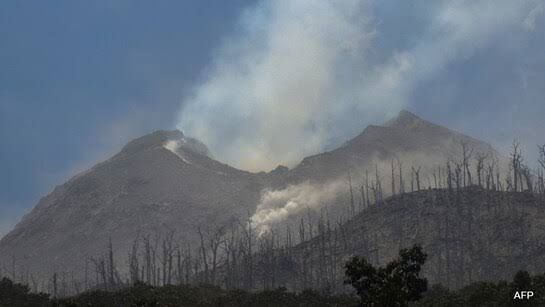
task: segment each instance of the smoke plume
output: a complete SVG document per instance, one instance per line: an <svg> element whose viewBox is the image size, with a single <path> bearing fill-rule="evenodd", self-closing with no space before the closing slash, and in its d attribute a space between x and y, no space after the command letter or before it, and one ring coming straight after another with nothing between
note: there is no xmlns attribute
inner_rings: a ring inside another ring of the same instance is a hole
<svg viewBox="0 0 545 307"><path fill-rule="evenodd" d="M320 151L336 133L338 121L349 108L362 108L370 116L384 109L378 102L363 102L358 98L357 90L362 84L362 72L366 70L365 53L374 34L367 27L368 19L363 1L352 0L340 2L300 0L262 1L242 15L239 33L226 41L223 47L218 53L205 81L185 103L179 126L181 130L209 145L212 151L229 163L248 170L269 170L280 164L291 166L305 155ZM400 105L397 101L392 101L393 109L398 109Z"/></svg>
<svg viewBox="0 0 545 307"><path fill-rule="evenodd" d="M242 14L236 31L223 42L199 85L184 100L178 126L183 132L202 141L209 146L213 154L229 164L248 170L269 170L280 164L292 166L305 156L316 153L329 146L336 145L361 131L367 124L381 122L407 106L412 92L421 82L432 78L454 60L465 58L495 39L509 27L522 26L530 11L535 8L536 0L507 0L444 1L429 5L431 17L424 19L428 23L423 32L415 34L412 42L403 46L387 48L373 45L380 34L380 20L373 15L373 8L382 5L382 1L364 0L329 1L293 0L263 0ZM533 19L526 22L526 27L533 25Z"/></svg>
<svg viewBox="0 0 545 307"><path fill-rule="evenodd" d="M295 185L291 185L284 189L280 190L265 190L262 194L260 202L257 207L256 212L251 218L253 226L257 231L259 235L267 232L275 225L285 220L289 217L303 212L304 210L311 209L315 210L334 200L343 189L346 189L346 184L341 181L334 181L317 185L306 182Z"/></svg>

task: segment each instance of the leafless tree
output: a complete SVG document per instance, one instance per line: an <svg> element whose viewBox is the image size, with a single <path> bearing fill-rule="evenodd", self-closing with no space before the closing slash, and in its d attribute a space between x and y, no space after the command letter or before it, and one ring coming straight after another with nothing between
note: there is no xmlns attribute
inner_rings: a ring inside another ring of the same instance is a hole
<svg viewBox="0 0 545 307"><path fill-rule="evenodd" d="M537 172L538 176L538 188L542 198L545 197L545 178L544 180L545 174L545 145L541 145L539 146L538 147L539 154L538 163L540 168L539 168Z"/></svg>
<svg viewBox="0 0 545 307"><path fill-rule="evenodd" d="M380 175L378 168L378 165L375 165L375 180L376 190L375 188L376 194L375 200L378 204L378 202L382 202L383 198L383 193L381 180Z"/></svg>
<svg viewBox="0 0 545 307"><path fill-rule="evenodd" d="M411 167L413 177L416 184L416 185L418 192L421 188L420 183L420 175L421 167L416 168L416 169L413 167ZM414 187L412 187L413 192L414 191ZM413 185L413 183L410 184Z"/></svg>
<svg viewBox="0 0 545 307"><path fill-rule="evenodd" d="M391 162L391 191L392 195L394 195L396 194L395 179L395 172L394 159L392 159Z"/></svg>
<svg viewBox="0 0 545 307"><path fill-rule="evenodd" d="M473 149L468 148L468 144L466 142L462 142L462 159L463 181L463 186L465 187L472 184L471 174L469 164L469 162L471 158L473 153Z"/></svg>
<svg viewBox="0 0 545 307"><path fill-rule="evenodd" d="M515 139L512 144L511 162L511 166L513 171L513 188L515 192L519 190L519 185L520 169L522 161L522 155L520 149L520 145L519 140Z"/></svg>
<svg viewBox="0 0 545 307"><path fill-rule="evenodd" d="M140 238L139 234L137 234L133 242L131 249L128 256L130 281L133 284L139 281L140 272L139 263L138 251L139 247Z"/></svg>
<svg viewBox="0 0 545 307"><path fill-rule="evenodd" d="M397 162L398 162L399 176L399 193L402 194L405 192L404 182L403 175L403 167L402 163L398 157Z"/></svg>
<svg viewBox="0 0 545 307"><path fill-rule="evenodd" d="M160 260L162 267L162 285L171 284L172 279L173 261L175 251L174 240L174 235L176 231L172 230L167 233L165 237L162 241L162 257Z"/></svg>
<svg viewBox="0 0 545 307"><path fill-rule="evenodd" d="M210 282L209 275L208 256L208 252L205 235L204 235L202 230L200 226L196 229L199 235L200 241L200 246L201 260L204 266L204 280L205 284Z"/></svg>
<svg viewBox="0 0 545 307"><path fill-rule="evenodd" d="M484 163L487 157L487 154L477 153L475 157L476 163L477 183L479 187L483 187L483 177Z"/></svg>
<svg viewBox="0 0 545 307"><path fill-rule="evenodd" d="M369 178L368 170L366 168L365 173L365 174L366 194L366 207L368 207L370 206L370 202L369 191L370 191Z"/></svg>
<svg viewBox="0 0 545 307"><path fill-rule="evenodd" d="M352 183L352 179L349 171L348 176L349 193L350 199L350 215L351 217L355 216L355 212L356 212L354 196Z"/></svg>

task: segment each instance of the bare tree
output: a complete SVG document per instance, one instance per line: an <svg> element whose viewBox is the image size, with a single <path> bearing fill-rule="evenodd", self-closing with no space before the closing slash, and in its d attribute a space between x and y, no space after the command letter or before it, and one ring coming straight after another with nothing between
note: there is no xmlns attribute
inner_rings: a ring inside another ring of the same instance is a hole
<svg viewBox="0 0 545 307"><path fill-rule="evenodd" d="M512 146L511 161L511 165L513 172L513 188L515 192L518 191L519 185L519 176L520 168L522 161L522 157L520 149L520 144L516 138L513 142Z"/></svg>
<svg viewBox="0 0 545 307"><path fill-rule="evenodd" d="M113 246L111 238L109 238L108 249L108 261L107 265L108 271L108 281L110 285L115 285L116 283L116 270L114 260Z"/></svg>
<svg viewBox="0 0 545 307"><path fill-rule="evenodd" d="M129 275L131 284L133 284L139 281L139 272L140 274L139 262L138 253L140 237L138 233L134 240L128 257L130 258L128 259L129 265ZM87 284L86 287L87 289Z"/></svg>
<svg viewBox="0 0 545 307"><path fill-rule="evenodd" d="M211 264L212 268L211 275L211 283L215 285L216 283L217 268L219 263L219 256L218 251L220 247L224 242L225 227L220 226L216 225L211 236L209 240L209 245L211 253Z"/></svg>
<svg viewBox="0 0 545 307"><path fill-rule="evenodd" d="M463 168L463 164L461 163L455 163L455 167L454 172L455 178L456 188L459 189L464 186L462 184L462 180L463 174L462 176Z"/></svg>
<svg viewBox="0 0 545 307"><path fill-rule="evenodd" d="M370 188L369 181L369 176L367 168L365 171L365 175L366 193L366 207L369 207L370 205L370 201L369 192Z"/></svg>
<svg viewBox="0 0 545 307"><path fill-rule="evenodd" d="M416 169L413 167L411 167L413 178L416 184L417 190L418 192L421 188L420 183L420 175L421 167L419 167ZM414 190L413 183L411 183L412 187L413 192Z"/></svg>
<svg viewBox="0 0 545 307"><path fill-rule="evenodd" d="M376 202L382 202L383 198L383 193L381 180L379 171L378 169L378 165L375 165L376 173L375 171L375 175L376 193L377 193L375 198Z"/></svg>
<svg viewBox="0 0 545 307"><path fill-rule="evenodd" d="M254 269L253 253L254 239L255 233L254 235L251 217L250 213L248 211L248 217L245 223L241 225L243 235L241 238L241 251L242 259L244 259L244 266L243 264L244 272L244 285L246 289L252 289L254 285L253 271Z"/></svg>
<svg viewBox="0 0 545 307"><path fill-rule="evenodd" d="M495 164L495 160L492 159L488 164L486 172L486 189L489 190L496 190L496 185L494 181L495 176L494 173Z"/></svg>
<svg viewBox="0 0 545 307"><path fill-rule="evenodd" d="M526 188L528 192L533 193L533 185L532 176L530 168L526 165L525 164L521 164L520 167L520 173L522 178L523 178L526 185ZM522 187L522 181L521 183L521 189Z"/></svg>
<svg viewBox="0 0 545 307"><path fill-rule="evenodd" d="M463 181L463 186L465 187L472 184L470 168L469 167L469 162L471 158L473 153L473 148L469 149L467 143L463 142L462 143L462 159Z"/></svg>
<svg viewBox="0 0 545 307"><path fill-rule="evenodd" d="M162 267L162 285L170 284L172 280L173 259L175 251L174 242L174 238L175 230L170 230L162 241L162 257L160 260Z"/></svg>
<svg viewBox="0 0 545 307"><path fill-rule="evenodd" d="M201 256L202 262L204 266L204 280L205 284L210 282L209 275L209 271L207 251L207 245L205 242L205 237L202 231L200 225L197 229L200 239L200 246Z"/></svg>
<svg viewBox="0 0 545 307"><path fill-rule="evenodd" d="M54 272L52 281L53 287L53 298L56 299L57 297L58 288L57 283L57 273L55 273Z"/></svg>
<svg viewBox="0 0 545 307"><path fill-rule="evenodd" d="M477 181L478 186L481 187L483 186L483 177L484 163L485 159L486 161L487 155L481 153L477 153L476 157L475 157L477 164L476 162Z"/></svg>
<svg viewBox="0 0 545 307"><path fill-rule="evenodd" d="M399 193L402 194L405 192L404 182L403 177L403 167L402 163L399 158L397 159L399 171Z"/></svg>
<svg viewBox="0 0 545 307"><path fill-rule="evenodd" d="M349 186L350 204L350 213L351 217L354 217L355 215L356 210L355 205L353 189L352 183L352 179L349 171L348 174L348 182Z"/></svg>
<svg viewBox="0 0 545 307"><path fill-rule="evenodd" d="M538 187L539 191L538 192L542 195L540 196L545 197L545 178L544 180L545 174L545 145L540 145L542 146L538 146L539 154L538 163L540 167L538 170Z"/></svg>
<svg viewBox="0 0 545 307"><path fill-rule="evenodd" d="M453 188L453 175L451 166L451 162L449 161L447 161L447 186L450 192Z"/></svg>
<svg viewBox="0 0 545 307"><path fill-rule="evenodd" d="M90 258L93 263L95 267L96 279L96 285L101 284L104 289L107 290L108 288L108 284L105 261L103 257L98 257L100 258ZM54 277L54 285L55 293L57 289L56 285L57 281L57 277L56 272L53 277Z"/></svg>
<svg viewBox="0 0 545 307"><path fill-rule="evenodd" d="M395 172L394 159L392 159L391 162L391 191L392 195L394 195L396 194L395 179Z"/></svg>
<svg viewBox="0 0 545 307"><path fill-rule="evenodd" d="M539 150L539 157L537 161L543 170L545 170L545 145L540 145L542 146L538 146Z"/></svg>

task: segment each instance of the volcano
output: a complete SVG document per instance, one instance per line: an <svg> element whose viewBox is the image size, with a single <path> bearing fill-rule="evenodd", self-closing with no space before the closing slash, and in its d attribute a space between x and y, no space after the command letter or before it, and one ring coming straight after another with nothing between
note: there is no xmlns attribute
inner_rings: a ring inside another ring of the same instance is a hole
<svg viewBox="0 0 545 307"><path fill-rule="evenodd" d="M360 134L337 149L305 158L291 170L281 166L270 172L253 173L237 169L213 159L205 145L179 131L158 131L131 141L116 155L75 176L41 199L31 212L24 217L0 242L0 266L22 272L30 272L37 278L48 278L55 272L66 272L81 276L86 259L103 253L109 241L114 245L116 261L119 265L124 266L134 238L140 235L157 235L174 231L179 241L196 246L199 242L198 229L212 225L221 226L246 218L254 213L264 190L278 189L304 182L324 182L352 176L355 185L361 185L364 170L375 171L379 169L385 174L392 161L403 162L401 168L420 167L423 184L430 184L430 175L437 165L461 159L464 148L471 148L474 154L478 152L501 159L500 155L488 144L422 119L408 111L402 111L397 117L380 126L368 126ZM382 176L387 183L387 175Z"/></svg>

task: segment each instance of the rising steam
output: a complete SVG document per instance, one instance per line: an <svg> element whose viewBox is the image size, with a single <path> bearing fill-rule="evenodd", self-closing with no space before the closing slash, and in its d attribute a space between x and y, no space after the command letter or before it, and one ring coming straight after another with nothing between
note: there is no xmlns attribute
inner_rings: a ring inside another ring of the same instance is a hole
<svg viewBox="0 0 545 307"><path fill-rule="evenodd" d="M535 0L499 0L443 1L433 7L433 13L425 30L410 44L399 49L379 50L373 45L375 36L382 34L377 30L378 23L372 15L372 7L381 3L370 0L325 1L299 0L263 0L242 14L235 34L227 38L216 54L202 82L184 101L177 128L209 145L212 153L228 163L247 170L270 170L278 164L293 165L303 157L321 151L327 146L338 144L361 131L367 124L381 122L406 106L413 90L424 81L433 77L453 60L466 57L486 44L509 27L521 26L526 19L526 28L535 24L528 14L535 6ZM384 56L370 61L370 52L384 52Z"/></svg>
<svg viewBox="0 0 545 307"><path fill-rule="evenodd" d="M316 209L334 200L343 189L346 189L346 184L341 181L332 181L332 182L320 184L313 184L306 182L295 185L291 185L284 189L278 190L267 190L263 192L255 214L251 217L252 225L257 231L259 235L267 232L275 225L285 220L289 217L300 213L308 209Z"/></svg>
<svg viewBox="0 0 545 307"><path fill-rule="evenodd" d="M243 14L238 35L229 39L218 53L205 81L186 102L180 120L179 128L209 145L213 153L218 153L226 162L248 170L266 170L274 168L278 164L293 165L306 155L320 151L332 138L337 137L340 129L339 121L350 108L368 114L362 120L384 110L379 101L363 101L356 90L362 86L362 74L366 69L365 57L366 51L374 34L368 29L364 1L351 0L343 2L299 0L264 1ZM388 103L398 110L400 103L396 100ZM398 63L402 68L407 63ZM390 79L385 82L396 82Z"/></svg>

